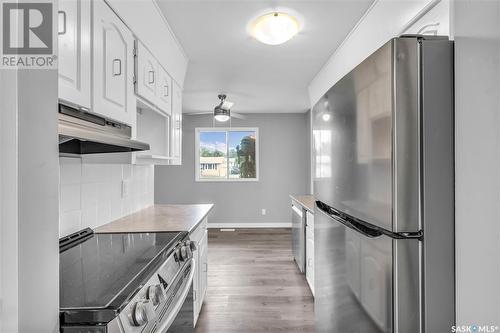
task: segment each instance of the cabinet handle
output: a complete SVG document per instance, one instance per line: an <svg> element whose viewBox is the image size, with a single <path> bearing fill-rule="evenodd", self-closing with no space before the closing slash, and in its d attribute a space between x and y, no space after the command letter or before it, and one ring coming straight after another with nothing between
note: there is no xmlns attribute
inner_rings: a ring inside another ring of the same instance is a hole
<svg viewBox="0 0 500 333"><path fill-rule="evenodd" d="M121 59L113 59L113 76L120 76L122 73Z"/></svg>
<svg viewBox="0 0 500 333"><path fill-rule="evenodd" d="M154 84L155 82L155 72L153 71L149 71L149 84Z"/></svg>
<svg viewBox="0 0 500 333"><path fill-rule="evenodd" d="M66 25L66 12L64 11L58 11L59 23L61 23L61 18L62 20L62 30L59 29L58 34L61 35L67 34L66 33L67 30ZM61 27L61 24L59 24L59 28Z"/></svg>
<svg viewBox="0 0 500 333"><path fill-rule="evenodd" d="M167 97L169 96L169 89L168 85L165 85L164 87L165 89L164 96Z"/></svg>
<svg viewBox="0 0 500 333"><path fill-rule="evenodd" d="M206 263L204 263L204 268L203 272L207 272L208 270L208 264Z"/></svg>

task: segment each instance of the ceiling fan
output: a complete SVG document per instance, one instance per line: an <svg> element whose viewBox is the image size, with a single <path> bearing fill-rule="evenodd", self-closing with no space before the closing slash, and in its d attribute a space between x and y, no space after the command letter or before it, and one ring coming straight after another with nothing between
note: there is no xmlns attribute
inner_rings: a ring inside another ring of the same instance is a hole
<svg viewBox="0 0 500 333"><path fill-rule="evenodd" d="M224 122L229 121L231 117L241 119L246 119L246 116L238 113L232 112L230 110L234 103L226 100L227 96L224 94L219 94L218 96L220 103L214 107L213 113L210 111L194 113L189 113L193 115L204 114L214 114L214 119L220 122Z"/></svg>

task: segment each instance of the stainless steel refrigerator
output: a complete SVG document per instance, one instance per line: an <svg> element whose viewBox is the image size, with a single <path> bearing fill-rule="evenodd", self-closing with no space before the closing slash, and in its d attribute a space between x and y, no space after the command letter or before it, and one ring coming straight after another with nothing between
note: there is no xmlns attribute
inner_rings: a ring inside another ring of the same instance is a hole
<svg viewBox="0 0 500 333"><path fill-rule="evenodd" d="M316 332L341 333L415 332L438 333L449 332L455 321L454 240L454 142L453 91L453 43L444 37L403 36L391 40L366 59L331 88L313 107L313 141L315 212L315 298Z"/></svg>

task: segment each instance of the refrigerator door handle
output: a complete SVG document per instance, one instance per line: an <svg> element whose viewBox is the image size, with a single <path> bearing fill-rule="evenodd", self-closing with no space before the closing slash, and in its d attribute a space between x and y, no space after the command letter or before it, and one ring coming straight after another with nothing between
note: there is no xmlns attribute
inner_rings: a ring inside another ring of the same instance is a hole
<svg viewBox="0 0 500 333"><path fill-rule="evenodd" d="M393 232L376 226L356 218L340 211L320 201L316 201L316 206L325 214L331 218L341 223L347 227L360 233L369 238L376 238L384 235L394 239L412 239L423 240L423 231L421 230L414 232Z"/></svg>

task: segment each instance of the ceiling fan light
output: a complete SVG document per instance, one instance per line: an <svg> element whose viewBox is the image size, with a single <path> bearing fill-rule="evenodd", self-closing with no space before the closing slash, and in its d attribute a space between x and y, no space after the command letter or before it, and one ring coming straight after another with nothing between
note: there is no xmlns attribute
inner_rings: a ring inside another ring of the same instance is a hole
<svg viewBox="0 0 500 333"><path fill-rule="evenodd" d="M259 41L265 44L272 45L277 45L282 44L289 40L299 32L300 28L299 22L295 17L283 12L272 12L258 17L253 23L252 29L251 31L253 36Z"/></svg>
<svg viewBox="0 0 500 333"><path fill-rule="evenodd" d="M214 117L216 121L223 122L225 122L229 120L231 118L227 115L215 115Z"/></svg>
<svg viewBox="0 0 500 333"><path fill-rule="evenodd" d="M225 122L229 120L230 118L230 110L228 109L224 109L219 106L216 106L214 110L214 119L220 122Z"/></svg>

